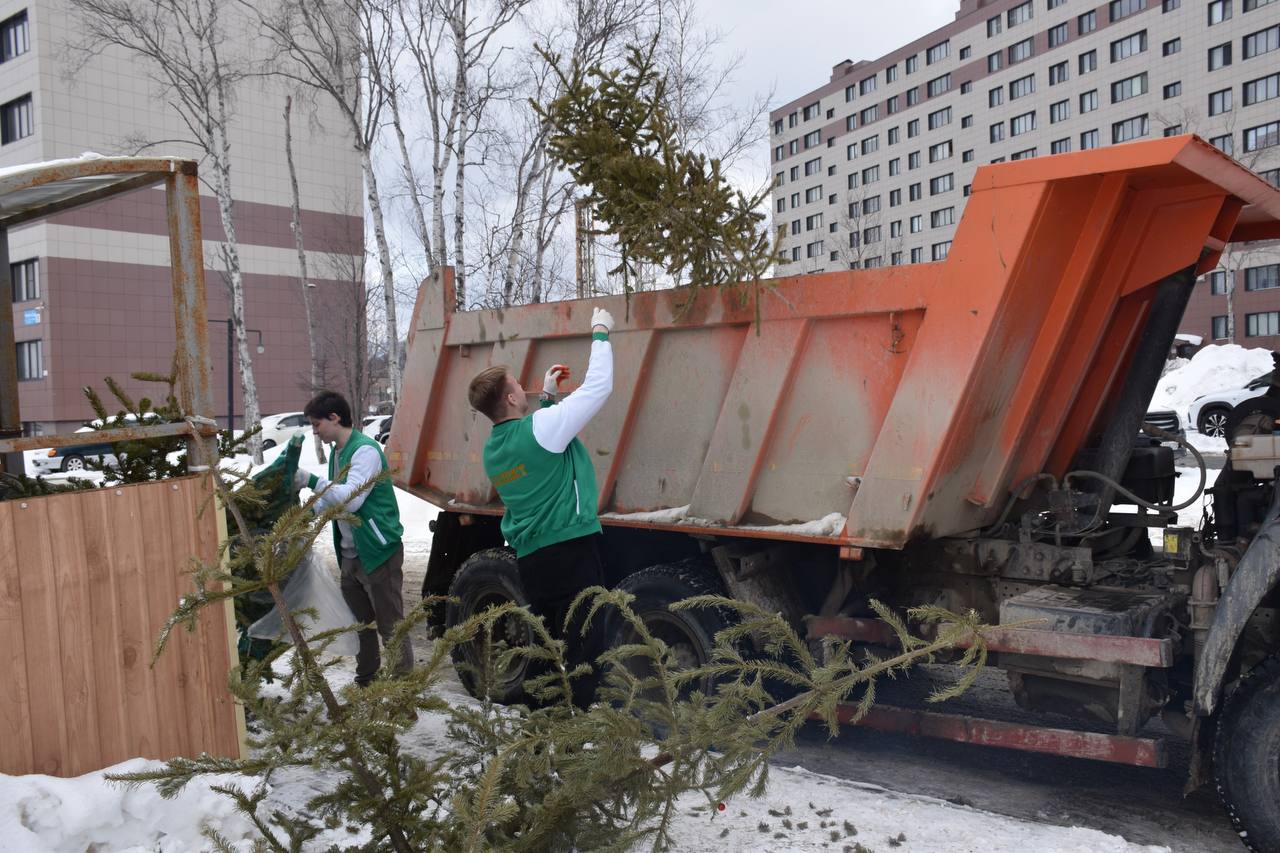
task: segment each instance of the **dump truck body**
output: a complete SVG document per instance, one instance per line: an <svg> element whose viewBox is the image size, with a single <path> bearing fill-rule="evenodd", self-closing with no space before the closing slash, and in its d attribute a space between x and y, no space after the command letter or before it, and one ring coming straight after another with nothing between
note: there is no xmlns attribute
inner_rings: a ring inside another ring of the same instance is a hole
<svg viewBox="0 0 1280 853"><path fill-rule="evenodd" d="M615 378L610 402L581 434L596 469L608 580L624 585L664 567L703 571L705 584L779 612L815 640L828 636L890 646L894 636L868 603L972 609L996 627L986 639L1020 706L1090 720L1092 730L958 716L935 709L878 707L862 724L992 745L1151 766L1166 762L1163 740L1142 731L1157 712L1197 747L1192 783L1209 778L1209 731L1223 719L1237 730L1229 755L1280 750L1280 721L1246 746L1233 709L1253 694L1247 675L1273 672L1280 686L1279 632L1280 522L1270 443L1240 449L1242 470L1220 479L1215 498L1231 516L1197 530L1176 527L1173 453L1154 439L1142 439L1146 410L1197 276L1214 268L1229 241L1280 239L1280 192L1213 147L1187 136L980 168L945 262L774 279L753 290L717 289L690 299L683 289L482 311L452 312L452 279L447 269L420 289L410 340L405 386L387 451L399 485L443 507L423 593L447 593L479 552L493 564L502 507L481 463L490 423L467 404L468 381L484 368L502 363L527 387L553 362L583 376L592 307L612 311ZM1280 846L1279 791L1240 781L1257 767L1244 758L1225 788L1264 791L1253 807L1242 794L1232 813L1237 825ZM1150 528L1166 528L1163 550L1149 547Z"/></svg>

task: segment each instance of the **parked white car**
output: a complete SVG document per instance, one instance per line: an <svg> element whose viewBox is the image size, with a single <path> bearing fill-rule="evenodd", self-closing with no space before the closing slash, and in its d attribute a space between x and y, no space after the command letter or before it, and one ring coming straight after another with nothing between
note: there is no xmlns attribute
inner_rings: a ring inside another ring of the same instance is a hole
<svg viewBox="0 0 1280 853"><path fill-rule="evenodd" d="M362 423L361 430L365 435L375 439L385 430L392 416L390 415L372 415L364 418Z"/></svg>
<svg viewBox="0 0 1280 853"><path fill-rule="evenodd" d="M1192 403L1187 414L1187 421L1201 433L1207 436L1222 438L1229 413L1238 404L1265 393L1271 382L1273 372L1268 372L1255 378L1242 387L1237 389L1212 393L1196 398Z"/></svg>
<svg viewBox="0 0 1280 853"><path fill-rule="evenodd" d="M292 436L299 433L306 434L310 429L310 425L302 412L289 412L263 417L261 421L262 428L261 435L263 450L287 443Z"/></svg>

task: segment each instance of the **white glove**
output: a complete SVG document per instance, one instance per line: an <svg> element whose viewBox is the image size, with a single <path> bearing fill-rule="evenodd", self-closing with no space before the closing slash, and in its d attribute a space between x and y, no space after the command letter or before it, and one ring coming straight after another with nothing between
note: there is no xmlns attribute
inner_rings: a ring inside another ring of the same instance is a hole
<svg viewBox="0 0 1280 853"><path fill-rule="evenodd" d="M550 395L555 395L558 391L558 383L569 376L569 368L561 364L554 364L546 373L544 377L543 393Z"/></svg>
<svg viewBox="0 0 1280 853"><path fill-rule="evenodd" d="M596 326L603 326L607 331L611 331L614 323L612 315L605 309L596 307L593 311L591 323L593 331Z"/></svg>
<svg viewBox="0 0 1280 853"><path fill-rule="evenodd" d="M309 473L301 469L296 469L293 478L293 487L295 491L299 490L307 485L309 481Z"/></svg>

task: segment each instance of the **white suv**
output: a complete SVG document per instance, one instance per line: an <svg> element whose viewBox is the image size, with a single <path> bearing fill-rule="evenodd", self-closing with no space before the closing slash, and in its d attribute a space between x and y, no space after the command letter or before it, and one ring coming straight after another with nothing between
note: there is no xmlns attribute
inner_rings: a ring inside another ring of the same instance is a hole
<svg viewBox="0 0 1280 853"><path fill-rule="evenodd" d="M1268 372L1253 379L1241 388L1204 395L1195 399L1192 403L1188 412L1188 424L1193 425L1201 433L1207 436L1222 438L1228 415L1235 406L1247 400L1265 393L1272 380L1273 372Z"/></svg>
<svg viewBox="0 0 1280 853"><path fill-rule="evenodd" d="M310 424L301 412L289 412L263 417L261 421L261 434L262 446L264 450L287 443L294 434L307 432L310 428Z"/></svg>

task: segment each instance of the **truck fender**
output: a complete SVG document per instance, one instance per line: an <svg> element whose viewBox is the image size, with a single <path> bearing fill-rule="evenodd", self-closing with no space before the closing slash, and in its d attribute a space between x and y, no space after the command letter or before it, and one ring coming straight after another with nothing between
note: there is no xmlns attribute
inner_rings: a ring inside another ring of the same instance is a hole
<svg viewBox="0 0 1280 853"><path fill-rule="evenodd" d="M1280 520L1277 516L1280 505L1273 502L1259 533L1248 547L1217 605L1206 641L1195 666L1194 693L1195 713L1203 717L1212 714L1218 703L1227 669L1245 626L1263 599L1275 586L1280 576Z"/></svg>

